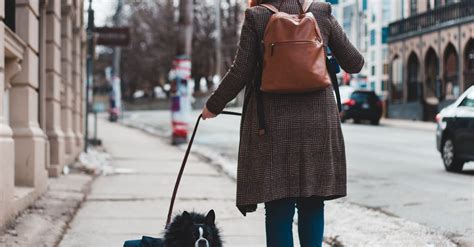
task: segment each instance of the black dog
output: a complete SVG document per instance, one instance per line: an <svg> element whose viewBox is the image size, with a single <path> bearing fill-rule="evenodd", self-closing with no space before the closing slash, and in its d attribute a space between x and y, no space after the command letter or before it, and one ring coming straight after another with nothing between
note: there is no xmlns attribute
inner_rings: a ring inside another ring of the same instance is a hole
<svg viewBox="0 0 474 247"><path fill-rule="evenodd" d="M175 216L175 217L165 232L163 240L144 236L141 240L133 240L125 242L124 247L222 247L222 242L220 237L219 230L216 226L215 221L215 214L214 210L210 210L206 216L198 213L189 213L185 211L180 215Z"/></svg>
<svg viewBox="0 0 474 247"><path fill-rule="evenodd" d="M222 247L222 242L219 234L219 230L215 224L215 214L214 210L210 210L206 216L198 213L189 213L185 211L180 215L176 216L165 233L164 240L164 247Z"/></svg>

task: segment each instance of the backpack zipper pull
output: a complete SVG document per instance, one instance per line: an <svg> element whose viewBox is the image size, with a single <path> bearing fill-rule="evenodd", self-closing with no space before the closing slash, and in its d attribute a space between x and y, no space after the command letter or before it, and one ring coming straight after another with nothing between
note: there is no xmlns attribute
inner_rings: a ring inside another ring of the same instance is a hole
<svg viewBox="0 0 474 247"><path fill-rule="evenodd" d="M273 56L274 52L275 43L271 43L273 44L270 44L271 52L271 56Z"/></svg>

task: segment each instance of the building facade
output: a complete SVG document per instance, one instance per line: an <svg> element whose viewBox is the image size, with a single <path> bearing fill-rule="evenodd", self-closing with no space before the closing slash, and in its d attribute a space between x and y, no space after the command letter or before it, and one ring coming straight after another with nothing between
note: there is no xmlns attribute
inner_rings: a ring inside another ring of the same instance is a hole
<svg viewBox="0 0 474 247"><path fill-rule="evenodd" d="M434 121L436 115L442 108L451 103L465 90L474 84L474 0L403 0L407 14L406 18L394 22L389 25L389 38L388 38L390 73L389 79L388 116L394 118L414 119L428 121Z"/></svg>
<svg viewBox="0 0 474 247"><path fill-rule="evenodd" d="M0 63L0 228L2 228L46 190L48 176L55 177L60 175L64 165L73 163L83 147L84 113L84 87L85 35L83 23L83 1L77 0L0 0L0 55L4 57Z"/></svg>
<svg viewBox="0 0 474 247"><path fill-rule="evenodd" d="M388 92L387 88L388 80L388 47L387 40L389 23L402 18L405 12L401 1L387 0L327 0L333 4L333 13L336 18L343 28L347 36L363 55L365 59L365 63L364 67L360 73L356 75L343 75L342 79L345 83L357 88L374 90L379 96L386 97Z"/></svg>

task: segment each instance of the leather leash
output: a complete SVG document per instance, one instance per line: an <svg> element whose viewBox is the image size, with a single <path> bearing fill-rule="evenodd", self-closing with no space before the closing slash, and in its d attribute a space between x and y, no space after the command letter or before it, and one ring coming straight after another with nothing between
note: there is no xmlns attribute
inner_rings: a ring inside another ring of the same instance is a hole
<svg viewBox="0 0 474 247"><path fill-rule="evenodd" d="M197 120L190 140L183 160L176 180L171 200L169 207L167 219L165 229L168 229L169 225L170 225L173 211L174 204L176 197L177 192L184 170L193 143L200 121L202 118L202 114L200 114ZM228 111L223 111L219 114L229 115L240 116L243 115L240 113Z"/></svg>

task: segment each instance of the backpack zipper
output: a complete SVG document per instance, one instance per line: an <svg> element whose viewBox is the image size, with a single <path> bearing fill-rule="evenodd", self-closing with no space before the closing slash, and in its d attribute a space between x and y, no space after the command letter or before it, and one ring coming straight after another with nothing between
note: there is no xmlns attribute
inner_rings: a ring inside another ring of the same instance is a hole
<svg viewBox="0 0 474 247"><path fill-rule="evenodd" d="M271 54L272 57L274 53L274 47L278 45L284 45L297 43L300 44L304 44L309 43L316 44L319 42L317 41L312 41L309 40L305 41L287 41L275 42L270 44Z"/></svg>

